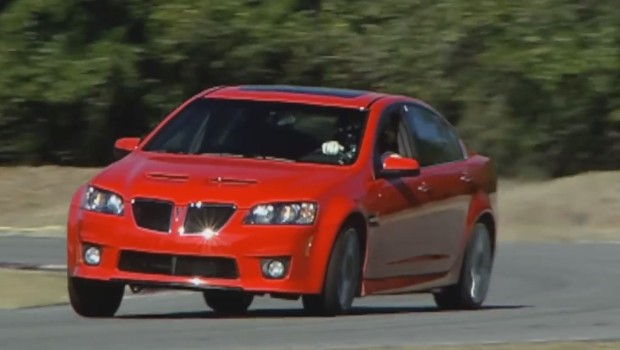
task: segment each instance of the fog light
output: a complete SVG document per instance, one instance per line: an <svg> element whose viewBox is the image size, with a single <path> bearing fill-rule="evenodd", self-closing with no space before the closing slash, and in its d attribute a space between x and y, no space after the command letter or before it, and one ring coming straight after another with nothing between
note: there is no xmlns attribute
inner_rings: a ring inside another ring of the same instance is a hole
<svg viewBox="0 0 620 350"><path fill-rule="evenodd" d="M286 275L287 271L288 259L264 259L262 265L262 271L264 276L268 278L275 279L281 279Z"/></svg>
<svg viewBox="0 0 620 350"><path fill-rule="evenodd" d="M99 248L97 247L91 246L84 251L84 261L89 265L97 265L100 263L101 257L101 253Z"/></svg>
<svg viewBox="0 0 620 350"><path fill-rule="evenodd" d="M281 278L284 274L285 268L283 263L279 261L275 260L273 261L272 261L268 264L267 271L270 277L277 278Z"/></svg>

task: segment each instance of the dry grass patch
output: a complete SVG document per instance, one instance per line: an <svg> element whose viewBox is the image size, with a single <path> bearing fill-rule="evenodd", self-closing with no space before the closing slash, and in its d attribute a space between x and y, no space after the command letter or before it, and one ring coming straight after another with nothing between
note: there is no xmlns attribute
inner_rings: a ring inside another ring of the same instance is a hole
<svg viewBox="0 0 620 350"><path fill-rule="evenodd" d="M0 279L5 287L0 288L0 309L14 309L26 307L42 306L68 302L66 279L66 274L62 272L43 272L3 269L0 269Z"/></svg>
<svg viewBox="0 0 620 350"><path fill-rule="evenodd" d="M100 169L90 169L49 166L42 167L0 167L0 227L16 227L23 228L49 226L64 226L71 198L77 188L95 174Z"/></svg>
<svg viewBox="0 0 620 350"><path fill-rule="evenodd" d="M549 181L527 182L508 180L500 181L499 198L499 218L500 240L620 240L620 172L590 172L571 177L562 178ZM16 227L21 228L51 226L64 226L70 200L76 188L101 169L46 166L47 167L32 167L0 168L0 227ZM56 234L62 234L62 230L56 229Z"/></svg>
<svg viewBox="0 0 620 350"><path fill-rule="evenodd" d="M498 201L499 209L499 223L502 239L511 240L620 240L620 180L620 172L590 172L579 175L541 182L501 181Z"/></svg>

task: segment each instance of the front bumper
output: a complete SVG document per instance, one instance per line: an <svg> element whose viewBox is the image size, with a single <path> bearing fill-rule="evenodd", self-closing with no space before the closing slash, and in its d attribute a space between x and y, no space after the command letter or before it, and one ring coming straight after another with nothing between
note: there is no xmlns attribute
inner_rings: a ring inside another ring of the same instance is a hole
<svg viewBox="0 0 620 350"><path fill-rule="evenodd" d="M324 266L324 257L318 252L313 252L312 242L317 229L313 226L253 226L241 224L241 219L247 212L240 210L231 217L229 222L216 236L190 235L182 235L177 232L165 233L150 231L137 227L130 216L118 217L85 211L78 208L73 208L69 218L67 247L69 276L110 281L118 281L129 284L171 288L196 289L232 289L258 293L309 294L321 292ZM166 254L177 256L213 257L233 259L237 270L236 276L228 276L224 278L181 275L166 272L150 273L137 272L119 268L119 259L123 250L145 253ZM268 258L287 258L289 262L285 276L279 280L264 276L261 263ZM85 263L83 257L84 246L95 245L101 248L101 260L98 266L90 266Z"/></svg>

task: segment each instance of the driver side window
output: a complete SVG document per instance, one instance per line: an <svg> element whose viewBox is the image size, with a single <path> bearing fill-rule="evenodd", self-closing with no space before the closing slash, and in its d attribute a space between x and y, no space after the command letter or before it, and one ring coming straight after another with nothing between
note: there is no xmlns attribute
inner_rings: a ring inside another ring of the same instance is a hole
<svg viewBox="0 0 620 350"><path fill-rule="evenodd" d="M382 165L382 159L389 154L397 154L403 157L413 158L412 149L411 138L405 124L401 114L402 106L393 106L385 112L380 121L376 138L374 150L374 159L375 169L380 169Z"/></svg>

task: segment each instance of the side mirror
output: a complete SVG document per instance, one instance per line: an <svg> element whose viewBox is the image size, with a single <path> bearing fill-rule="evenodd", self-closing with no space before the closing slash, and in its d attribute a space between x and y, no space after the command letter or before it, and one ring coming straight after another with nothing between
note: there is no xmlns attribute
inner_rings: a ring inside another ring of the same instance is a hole
<svg viewBox="0 0 620 350"><path fill-rule="evenodd" d="M136 149L140 142L140 138L130 137L132 138L121 138L116 141L114 145L114 156L117 160L122 158Z"/></svg>
<svg viewBox="0 0 620 350"><path fill-rule="evenodd" d="M406 158L398 156L393 156L386 157L382 165L381 175L388 178L395 177L412 177L420 175L420 166L417 160L410 158Z"/></svg>

